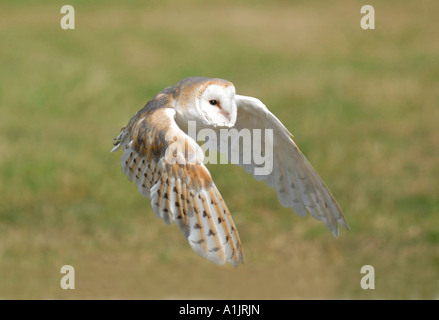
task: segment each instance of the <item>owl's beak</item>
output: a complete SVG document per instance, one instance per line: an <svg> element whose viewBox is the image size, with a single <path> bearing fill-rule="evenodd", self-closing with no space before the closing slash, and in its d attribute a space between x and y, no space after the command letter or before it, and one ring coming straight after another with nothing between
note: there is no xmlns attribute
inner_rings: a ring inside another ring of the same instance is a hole
<svg viewBox="0 0 439 320"><path fill-rule="evenodd" d="M226 112L221 112L228 121L231 122L231 118L230 113Z"/></svg>

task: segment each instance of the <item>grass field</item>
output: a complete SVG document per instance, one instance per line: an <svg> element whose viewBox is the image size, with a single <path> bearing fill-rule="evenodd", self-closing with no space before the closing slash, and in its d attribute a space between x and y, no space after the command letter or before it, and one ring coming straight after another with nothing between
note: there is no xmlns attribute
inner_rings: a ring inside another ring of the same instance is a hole
<svg viewBox="0 0 439 320"><path fill-rule="evenodd" d="M4 1L0 7L0 299L101 299L114 298L153 299L188 298L227 299L438 299L439 295L439 27L438 1L392 1L368 3L375 7L376 30L361 30L360 25L362 1L147 1L114 2L110 1ZM119 164L120 154L110 153L113 139L136 111L158 91L186 77L195 75L224 78L234 82L238 93L259 97L295 136L295 141L333 192L352 228L335 239L323 224L310 217L301 218L279 204L274 191L233 165L209 165L211 174L231 210L243 243L245 264L236 269L230 266L218 267L195 254L174 225L168 226L155 217L148 200L143 198L123 174ZM76 12L76 30L60 29L60 7L72 3ZM75 267L76 290L62 290L60 268L67 263ZM363 290L360 286L362 265L375 267L375 290Z"/></svg>

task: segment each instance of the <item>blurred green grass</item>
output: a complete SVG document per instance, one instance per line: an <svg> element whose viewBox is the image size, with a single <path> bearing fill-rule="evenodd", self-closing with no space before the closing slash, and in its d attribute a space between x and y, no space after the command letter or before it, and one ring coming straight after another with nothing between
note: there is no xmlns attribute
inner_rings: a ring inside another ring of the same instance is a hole
<svg viewBox="0 0 439 320"><path fill-rule="evenodd" d="M137 1L121 4L115 1L74 2L77 30L64 31L59 27L61 1L1 1L0 15L0 298L191 298L274 299L305 298L404 299L437 298L439 293L439 126L439 69L438 4L432 1L371 3L376 9L376 30L363 31L359 25L362 2L288 1ZM259 97L295 135L296 142L331 189L345 213L352 230L334 239L324 226L310 217L300 218L278 204L276 193L235 166L208 166L233 215L243 242L246 263L237 269L213 265L194 254L175 226L168 227L154 216L149 203L123 175L119 165L120 154L110 154L112 139L131 117L153 94L185 77L197 75L219 77L232 81L240 94ZM72 264L76 271L76 290L64 291L59 287L61 265ZM371 264L376 270L376 290L361 290L361 266Z"/></svg>

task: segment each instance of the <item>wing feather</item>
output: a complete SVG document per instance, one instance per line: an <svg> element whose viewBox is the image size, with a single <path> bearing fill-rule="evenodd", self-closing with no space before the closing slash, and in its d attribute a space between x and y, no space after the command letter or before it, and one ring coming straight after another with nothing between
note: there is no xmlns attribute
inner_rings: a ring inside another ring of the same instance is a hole
<svg viewBox="0 0 439 320"><path fill-rule="evenodd" d="M267 175L256 175L254 169L258 166L253 162L242 166L258 180L265 180L268 186L276 189L279 201L284 207L290 207L299 215L304 217L308 211L315 218L322 221L334 235L338 236L338 222L349 231L349 227L334 197L292 139L292 135L285 127L266 107L261 101L256 98L236 95L238 113L235 128L239 130L244 129L273 129L273 170ZM230 152L243 152L236 150L236 145L232 143L235 149Z"/></svg>
<svg viewBox="0 0 439 320"><path fill-rule="evenodd" d="M303 197L299 189L299 185L297 181L296 182L296 177L294 173L288 168L287 173L287 179L290 193L291 205L291 206L296 213L301 216L306 216L307 211L306 210L304 203Z"/></svg>
<svg viewBox="0 0 439 320"><path fill-rule="evenodd" d="M122 169L130 181L134 181L139 191L142 195L151 199L151 205L156 216L162 219L168 224L175 222L195 252L217 264L223 264L227 262L235 266L243 262L243 258L240 240L233 220L218 190L212 180L210 174L199 156L195 162L189 160L191 154L202 155L201 148L178 127L174 119L176 110L168 108L162 108L143 114L137 114L135 121L131 120L129 126L123 130L114 151L122 147L124 151L121 160ZM168 153L167 150L171 143L176 143L173 149L177 154Z"/></svg>

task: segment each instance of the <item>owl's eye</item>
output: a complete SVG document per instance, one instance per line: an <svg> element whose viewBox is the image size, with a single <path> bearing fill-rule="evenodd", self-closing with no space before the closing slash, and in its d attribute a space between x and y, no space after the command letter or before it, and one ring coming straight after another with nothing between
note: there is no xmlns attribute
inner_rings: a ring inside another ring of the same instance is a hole
<svg viewBox="0 0 439 320"><path fill-rule="evenodd" d="M216 100L209 100L209 102L210 104L216 106L214 105L218 105L218 101Z"/></svg>

